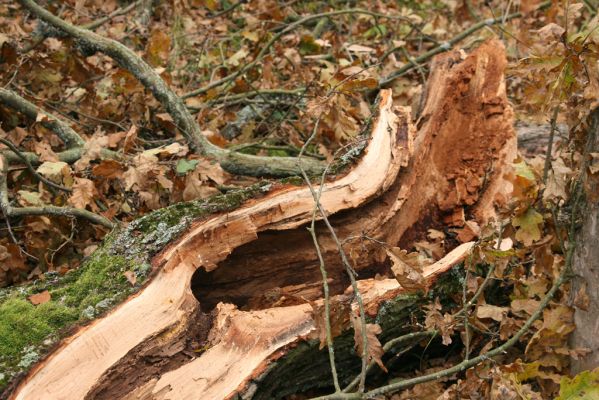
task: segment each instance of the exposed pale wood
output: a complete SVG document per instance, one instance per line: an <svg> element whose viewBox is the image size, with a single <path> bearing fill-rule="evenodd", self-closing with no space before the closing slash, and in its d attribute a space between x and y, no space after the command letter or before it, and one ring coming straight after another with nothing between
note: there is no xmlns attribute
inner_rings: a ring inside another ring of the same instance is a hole
<svg viewBox="0 0 599 400"><path fill-rule="evenodd" d="M145 289L110 313L67 340L23 381L12 397L20 399L109 399L125 397L132 399L221 399L247 390L248 382L267 372L274 362L314 329L310 306L300 299L318 300L321 296L318 264L310 238L302 225L310 220L314 201L306 187L288 187L253 201L232 212L197 221L181 238L171 244L152 261L158 272ZM347 175L326 185L321 201L355 265L369 313L375 315L381 303L402 292L393 279L373 280L374 274L389 272L381 242L405 248L424 237L428 228L459 228L465 219L473 219L482 225L494 217L495 204L504 202L510 188L503 179L506 165L512 161L516 148L511 109L506 99L503 75L506 62L501 42L490 41L465 58L460 52L451 52L435 58L422 117L415 135L406 110L393 107L390 91L382 92L379 114L365 155ZM336 245L321 226L316 227L331 280L331 291L338 296L349 296ZM205 344L210 348L201 354L170 362L185 350L186 342L212 307L212 328ZM464 257L472 244L464 244L425 271L430 282ZM164 367L151 369L148 359L155 363Z"/></svg>
<svg viewBox="0 0 599 400"><path fill-rule="evenodd" d="M226 399L243 390L249 381L258 377L266 370L268 363L282 355L276 351L303 338L315 328L311 313L313 308L308 304L247 312L240 311L228 305L221 304L217 309L216 323L211 336L219 340L205 354L180 368L166 374L154 384L153 393L168 392L168 399ZM402 294L403 290L395 279L376 280L369 279L360 281L360 289L365 301L365 306L371 315L376 315L379 306L385 301ZM464 259L474 243L465 243L455 249L440 261L427 267L423 272L425 278L431 279L446 271Z"/></svg>
<svg viewBox="0 0 599 400"><path fill-rule="evenodd" d="M83 398L108 369L137 345L151 338L160 341L176 334L177 330L187 326L187 319L198 305L189 287L193 272L202 265L206 270L212 269L236 247L255 239L258 231L269 229L285 229L299 225L309 220L313 206L312 197L307 187L291 187L253 203L248 204L228 214L218 215L198 223L196 227L154 260L154 264L161 267L160 271L144 290L105 317L94 322L63 343L60 349L38 367L17 391L16 399L50 398L61 399ZM406 137L413 133L406 110L399 110L399 117L392 112L392 99L390 89L381 92L379 113L365 154L356 166L344 177L328 185L320 201L330 215L343 209L356 207L386 190L394 180L401 166L406 164L408 157L408 142L403 146L399 143L398 130ZM64 371L76 371L76 378L71 374Z"/></svg>

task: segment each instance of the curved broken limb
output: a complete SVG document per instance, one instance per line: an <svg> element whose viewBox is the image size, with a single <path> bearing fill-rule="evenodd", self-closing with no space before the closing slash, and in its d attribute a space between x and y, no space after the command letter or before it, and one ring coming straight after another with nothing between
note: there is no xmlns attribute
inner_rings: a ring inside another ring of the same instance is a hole
<svg viewBox="0 0 599 400"><path fill-rule="evenodd" d="M195 270L201 266L210 270L236 247L253 240L260 231L287 229L301 225L310 219L313 206L311 193L306 187L288 187L227 214L218 215L199 222L153 261L158 273L142 292L119 307L106 317L81 330L43 363L18 391L16 398L52 397L59 398L66 395L81 399L92 389L98 380L133 349L146 344L148 338L154 346L157 338L185 327L198 312L198 305L189 286ZM321 202L329 214L358 206L388 189L407 159L407 137L411 136L408 113L403 112L398 118L392 111L391 92L387 91L382 94L378 116L365 155L346 176L328 185ZM77 371L81 378L76 380L76 388L72 386L74 381L55 375L56 365ZM90 341L98 344L109 338L111 343L109 348L90 346ZM117 336L114 330L115 323L128 325ZM131 321L131 315L136 315L136 322ZM78 354L85 354L86 362Z"/></svg>
<svg viewBox="0 0 599 400"><path fill-rule="evenodd" d="M101 52L112 58L135 76L140 83L150 91L172 117L176 125L192 146L199 153L214 158L227 170L233 173L256 176L269 176L282 177L299 174L297 159L289 157L263 157L234 152L214 145L202 134L199 126L187 108L182 98L175 93L152 67L127 47L117 41L104 37L86 29L70 24L41 7L34 0L20 0L18 1L40 19L73 38L82 48L92 52ZM304 167L310 174L318 174L324 169L324 165L317 160L306 160Z"/></svg>
<svg viewBox="0 0 599 400"><path fill-rule="evenodd" d="M318 354L317 347L302 345L314 330L315 318L305 300L317 303L322 296L318 258L303 225L311 220L314 201L306 187L282 186L227 213L197 217L182 235L161 242L161 250L152 259L154 275L140 291L109 313L64 340L50 356L40 362L15 389L11 398L87 398L102 399L125 398L228 398L240 393L255 398L277 398L293 390L298 378L302 380L302 389L322 385L327 376L314 364L301 372L293 370L297 354ZM335 227L359 277L358 283L369 315L378 315L383 305L400 297L402 290L394 279L373 280L374 273L389 276L379 243L406 248L433 227L459 226L465 216L483 224L494 216L494 206L508 190L502 177L516 150L511 111L505 96L503 74L505 59L501 43L490 41L464 60L459 53L448 53L435 60L421 123L416 136L403 109L393 116L390 92L382 92L378 118L364 156L349 174L325 185L320 202ZM317 229L333 297L352 299L335 244L325 233L325 226L318 224ZM469 245L462 245L447 258L425 270L428 285L463 257ZM342 375L340 382L349 382L353 376ZM351 357L342 360L351 364Z"/></svg>

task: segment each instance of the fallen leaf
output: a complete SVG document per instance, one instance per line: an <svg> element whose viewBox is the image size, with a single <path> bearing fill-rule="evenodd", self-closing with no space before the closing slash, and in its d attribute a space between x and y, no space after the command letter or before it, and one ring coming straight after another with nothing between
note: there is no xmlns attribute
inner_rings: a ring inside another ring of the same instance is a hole
<svg viewBox="0 0 599 400"><path fill-rule="evenodd" d="M418 253L409 254L404 250L397 248L386 249L386 251L393 264L391 268L395 278L398 282L406 291L411 292L421 290L427 291L426 281L422 274L422 264L420 264Z"/></svg>
<svg viewBox="0 0 599 400"><path fill-rule="evenodd" d="M599 398L599 367L591 371L584 371L572 378L567 377L563 377L560 384L559 397L555 400L594 400Z"/></svg>
<svg viewBox="0 0 599 400"><path fill-rule="evenodd" d="M97 209L94 199L97 195L96 189L93 181L89 180L90 179L76 177L75 182L73 186L73 191L71 196L68 201L72 205L77 208L85 209L89 205L93 210Z"/></svg>
<svg viewBox="0 0 599 400"><path fill-rule="evenodd" d="M122 164L115 160L107 159L102 161L93 167L92 170L93 175L105 178L105 179L122 178L124 172L124 168Z"/></svg>
<svg viewBox="0 0 599 400"><path fill-rule="evenodd" d="M477 307L476 312L477 317L483 319L489 318L499 322L503 320L509 310L507 307L500 307L492 305L486 304Z"/></svg>
<svg viewBox="0 0 599 400"><path fill-rule="evenodd" d="M340 335L348 325L351 307L348 301L342 301L331 297L329 306L330 310L329 317L332 339ZM316 329L315 330L311 337L318 338L320 342L319 348L321 349L327 344L325 310L324 304L317 304L316 302L310 301L310 305L312 306L312 316L314 320Z"/></svg>
<svg viewBox="0 0 599 400"><path fill-rule="evenodd" d="M367 342L367 355L368 363L376 362L383 371L387 372L387 370L381 359L384 354L384 351L382 345L376 336L382 332L381 327L377 324L368 324L367 322L365 331ZM352 323L354 330L354 339L356 351L358 355L362 356L364 349L362 326L360 317L352 313Z"/></svg>
<svg viewBox="0 0 599 400"><path fill-rule="evenodd" d="M194 170L200 161L196 160L179 159L176 165L176 173L181 176L185 175L189 172Z"/></svg>
<svg viewBox="0 0 599 400"><path fill-rule="evenodd" d="M36 142L34 145L34 150L39 156L40 161L56 162L60 160L49 144L45 142Z"/></svg>
<svg viewBox="0 0 599 400"><path fill-rule="evenodd" d="M23 206L30 206L39 207L44 205L44 203L39 192L35 192L20 190L18 192L19 197L18 198L19 204Z"/></svg>
<svg viewBox="0 0 599 400"><path fill-rule="evenodd" d="M128 282L132 285L130 286L135 286L137 278L136 277L135 273L129 270L123 273Z"/></svg>
<svg viewBox="0 0 599 400"><path fill-rule="evenodd" d="M43 304L51 300L51 296L47 289L45 291L29 296L28 299L33 305L38 305Z"/></svg>
<svg viewBox="0 0 599 400"><path fill-rule="evenodd" d="M453 317L449 313L441 314L442 307L438 296L433 303L425 306L426 311L425 324L426 329L434 329L439 330L442 338L442 343L447 346L453 342L451 336L454 332L454 328L455 322Z"/></svg>
<svg viewBox="0 0 599 400"><path fill-rule="evenodd" d="M543 216L534 209L535 208L529 207L524 213L513 218L512 223L513 226L519 228L516 233L515 238L521 242L526 246L530 246L535 241L539 240L541 237L541 232L540 227L543 223Z"/></svg>

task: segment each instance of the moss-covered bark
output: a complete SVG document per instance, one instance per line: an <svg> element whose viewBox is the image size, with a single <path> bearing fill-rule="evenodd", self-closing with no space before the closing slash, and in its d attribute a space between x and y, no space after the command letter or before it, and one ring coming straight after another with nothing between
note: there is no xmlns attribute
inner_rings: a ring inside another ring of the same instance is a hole
<svg viewBox="0 0 599 400"><path fill-rule="evenodd" d="M328 388L333 391L332 379L327 348L319 349L319 340L301 343L269 367L266 373L250 384L246 393L240 395L242 399L263 400L279 399L289 395L308 391ZM376 317L368 322L380 324L382 332L378 337L382 344L398 336L419 330L411 323L417 320L422 321L423 316L422 307L438 297L445 308L449 309L455 306L454 296L461 296L464 275L462 266L456 266L452 270L440 277L434 288L426 294L401 295L381 306ZM361 360L354 350L354 331L350 329L334 340L335 356L339 382L346 385L360 372Z"/></svg>
<svg viewBox="0 0 599 400"><path fill-rule="evenodd" d="M52 273L45 274L44 278L27 285L0 289L0 394L16 378L25 372L60 340L77 326L84 324L111 309L143 286L151 272L150 259L182 233L192 221L214 213L233 210L249 199L258 197L270 190L273 184L268 182L262 182L241 190L236 190L204 200L176 204L149 214L133 222L126 227L115 230L106 237L102 246L77 269L62 276ZM49 290L51 301L35 306L27 299L30 295ZM136 283L132 286L124 275L128 270L136 275Z"/></svg>

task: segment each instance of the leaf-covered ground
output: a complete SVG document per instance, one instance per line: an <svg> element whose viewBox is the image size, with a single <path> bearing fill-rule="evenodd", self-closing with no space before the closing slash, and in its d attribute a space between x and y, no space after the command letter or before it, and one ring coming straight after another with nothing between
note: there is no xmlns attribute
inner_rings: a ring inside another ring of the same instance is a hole
<svg viewBox="0 0 599 400"><path fill-rule="evenodd" d="M502 240L497 242L497 227L481 227L472 221L440 231L431 231L428 238L411 249L395 249L389 254L417 271L419 265L441 257L448 241L480 240L464 280L464 298L471 298L481 285L489 285L473 307L466 324L451 311L433 302L425 313L424 328L439 330L444 345L466 344L467 352L484 352L510 338L534 311L568 262L566 249L572 206L563 207L581 190L576 183L583 164L597 180L599 157L593 152L588 163L582 161L588 114L597 104L598 85L597 50L599 35L593 2L574 3L527 1L434 0L416 1L251 1L183 0L159 1L154 9L142 9L139 2L62 0L43 5L53 13L81 27L98 22L94 32L120 41L146 60L182 98L211 142L216 145L258 155L296 156L319 120L317 140L307 150L307 156L328 161L363 129L379 86L393 87L395 103L410 106L417 117L430 59L426 54L454 46L468 52L491 36L503 39L511 65L506 80L518 120L567 127L556 131L552 163L547 168L542 149L514 162L512 208L503 211L504 220L497 222ZM88 210L124 225L146 213L183 201L202 199L255 183L256 179L229 175L217 163L194 153L165 109L130 73L106 56L77 47L69 37L40 37L47 29L14 1L1 1L0 6L0 87L12 90L44 110L33 120L0 103L0 136L21 150L38 155L37 174L70 190L56 190L43 183L23 165L11 164L7 176L9 201L20 207L67 206ZM596 390L597 371L569 380L565 379L570 361L588 350L568 348L574 307L588 307L586 293L577 293L574 304L566 303L567 292L562 289L516 347L506 354L503 363L484 363L460 375L413 387L391 399L460 398L583 398ZM56 275L77 280L83 273L75 270L97 247L109 229L78 219L53 216L26 216L3 222L0 232L0 287L34 281L39 291L3 315L12 320L25 311L57 317L34 330L36 344L54 338L55 330L79 319L88 308L97 309L99 301L76 299L76 308L58 304L61 288L51 288ZM84 155L72 163L59 161L59 153L68 149L58 136L44 126L45 112L63 118L86 141ZM441 357L421 361L418 375L441 370L464 359L464 346ZM124 267L118 277L120 285L136 286L136 272ZM16 332L0 332L0 348L10 346ZM113 159L103 157L100 151L108 149L118 153ZM413 370L400 372L394 379L415 375ZM26 363L27 352L12 357Z"/></svg>

